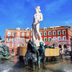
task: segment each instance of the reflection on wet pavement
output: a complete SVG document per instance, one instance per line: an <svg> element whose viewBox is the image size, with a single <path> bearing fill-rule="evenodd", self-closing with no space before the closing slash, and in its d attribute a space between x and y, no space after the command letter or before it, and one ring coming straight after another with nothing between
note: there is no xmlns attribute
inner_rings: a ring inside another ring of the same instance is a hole
<svg viewBox="0 0 72 72"><path fill-rule="evenodd" d="M62 62L52 63L54 64L48 63L46 65L46 69L40 68L39 70L38 68L34 71L30 68L27 66L22 65L24 64L18 64L20 63L14 64L13 62L7 61L3 63L0 63L0 72L72 72L72 64L68 61Z"/></svg>

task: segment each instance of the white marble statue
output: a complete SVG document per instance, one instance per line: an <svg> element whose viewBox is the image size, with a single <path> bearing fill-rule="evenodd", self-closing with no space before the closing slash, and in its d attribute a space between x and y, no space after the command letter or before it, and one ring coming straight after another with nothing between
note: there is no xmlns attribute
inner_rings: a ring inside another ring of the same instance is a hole
<svg viewBox="0 0 72 72"><path fill-rule="evenodd" d="M40 6L37 6L36 9L36 13L34 15L34 20L32 26L32 41L37 45L35 46L39 46L39 43L42 42L42 38L40 33L39 30L40 21L44 20L43 19L43 16L40 9Z"/></svg>

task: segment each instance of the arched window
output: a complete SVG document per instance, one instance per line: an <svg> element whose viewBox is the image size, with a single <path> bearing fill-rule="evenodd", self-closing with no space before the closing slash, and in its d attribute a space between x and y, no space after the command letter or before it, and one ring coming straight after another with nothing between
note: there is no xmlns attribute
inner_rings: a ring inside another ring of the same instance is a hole
<svg viewBox="0 0 72 72"><path fill-rule="evenodd" d="M53 31L53 35L56 35L56 31Z"/></svg>
<svg viewBox="0 0 72 72"><path fill-rule="evenodd" d="M66 34L66 30L63 30L62 33L64 36Z"/></svg>
<svg viewBox="0 0 72 72"><path fill-rule="evenodd" d="M61 35L61 30L59 30L57 31L58 35Z"/></svg>
<svg viewBox="0 0 72 72"><path fill-rule="evenodd" d="M44 36L48 35L46 34L48 33L44 32Z"/></svg>
<svg viewBox="0 0 72 72"><path fill-rule="evenodd" d="M49 30L48 35L52 35L52 32L50 31Z"/></svg>

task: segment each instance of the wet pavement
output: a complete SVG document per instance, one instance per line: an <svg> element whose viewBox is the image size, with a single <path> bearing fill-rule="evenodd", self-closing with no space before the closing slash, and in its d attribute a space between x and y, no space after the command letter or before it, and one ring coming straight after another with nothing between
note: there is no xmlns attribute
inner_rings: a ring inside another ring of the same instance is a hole
<svg viewBox="0 0 72 72"><path fill-rule="evenodd" d="M54 63L46 63L46 69L40 68L39 70L38 68L34 71L30 68L26 66L22 66L22 64L17 64L19 63L14 64L13 62L9 61L5 61L0 63L0 72L72 72L72 65L70 61L68 60L63 60L65 61L61 61Z"/></svg>

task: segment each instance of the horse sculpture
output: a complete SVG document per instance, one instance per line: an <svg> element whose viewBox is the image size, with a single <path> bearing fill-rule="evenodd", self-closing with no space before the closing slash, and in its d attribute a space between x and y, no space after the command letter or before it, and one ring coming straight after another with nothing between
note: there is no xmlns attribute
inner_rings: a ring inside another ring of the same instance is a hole
<svg viewBox="0 0 72 72"><path fill-rule="evenodd" d="M29 41L27 47L26 60L26 64L31 65L30 67L34 69L37 67L40 68L41 61L43 64L44 62L45 57L44 54L44 46L42 42L41 41L39 49L37 49L34 43L30 40Z"/></svg>

